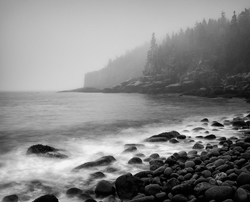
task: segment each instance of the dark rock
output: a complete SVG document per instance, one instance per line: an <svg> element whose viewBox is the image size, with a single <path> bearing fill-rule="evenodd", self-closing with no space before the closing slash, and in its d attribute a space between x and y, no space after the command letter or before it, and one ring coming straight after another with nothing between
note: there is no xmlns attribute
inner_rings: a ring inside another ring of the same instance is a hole
<svg viewBox="0 0 250 202"><path fill-rule="evenodd" d="M172 199L171 202L187 202L188 200L189 199L185 196L181 194L179 194L175 195Z"/></svg>
<svg viewBox="0 0 250 202"><path fill-rule="evenodd" d="M162 160L156 159L151 160L149 162L150 166L150 170L153 171L164 165L164 162Z"/></svg>
<svg viewBox="0 0 250 202"><path fill-rule="evenodd" d="M154 195L160 192L161 188L162 187L157 184L151 184L146 186L145 187L145 194L148 195Z"/></svg>
<svg viewBox="0 0 250 202"><path fill-rule="evenodd" d="M97 202L97 201L91 198L86 200L84 201L86 202Z"/></svg>
<svg viewBox="0 0 250 202"><path fill-rule="evenodd" d="M95 189L95 194L98 196L102 196L102 197L111 195L115 193L115 189L111 183L107 181L103 180L102 180L98 182Z"/></svg>
<svg viewBox="0 0 250 202"><path fill-rule="evenodd" d="M149 156L149 157L153 159L161 158L160 157L158 153L154 153Z"/></svg>
<svg viewBox="0 0 250 202"><path fill-rule="evenodd" d="M171 193L175 195L176 194L188 194L193 191L193 185L195 180L188 180L190 181L186 181L181 184L177 185L173 187Z"/></svg>
<svg viewBox="0 0 250 202"><path fill-rule="evenodd" d="M204 192L214 186L216 185L213 185L207 182L201 182L199 183L194 187L194 192L195 190L196 194L200 195L206 193Z"/></svg>
<svg viewBox="0 0 250 202"><path fill-rule="evenodd" d="M216 139L216 136L212 134L206 136L203 138L210 140Z"/></svg>
<svg viewBox="0 0 250 202"><path fill-rule="evenodd" d="M9 195L4 197L2 200L2 202L18 202L18 196L14 194L13 195Z"/></svg>
<svg viewBox="0 0 250 202"><path fill-rule="evenodd" d="M208 122L210 121L206 118L205 118L200 121L202 122Z"/></svg>
<svg viewBox="0 0 250 202"><path fill-rule="evenodd" d="M162 192L155 194L155 197L157 201L165 201L163 200L167 198L167 194L165 192Z"/></svg>
<svg viewBox="0 0 250 202"><path fill-rule="evenodd" d="M78 169L90 168L98 166L104 166L109 165L115 161L117 160L112 156L104 156L100 158L95 161L85 163L73 169L73 171L80 170Z"/></svg>
<svg viewBox="0 0 250 202"><path fill-rule="evenodd" d="M250 184L250 173L245 173L243 172L238 176L237 181L237 185L240 186L247 184Z"/></svg>
<svg viewBox="0 0 250 202"><path fill-rule="evenodd" d="M153 196L143 196L145 197L136 198L129 201L130 202L154 202L155 201L155 197Z"/></svg>
<svg viewBox="0 0 250 202"><path fill-rule="evenodd" d="M115 182L115 185L118 197L122 200L129 200L131 199L135 196L142 190L143 190L144 186L144 182L138 178L133 176L133 175L129 173L124 175L123 175L117 178Z"/></svg>
<svg viewBox="0 0 250 202"><path fill-rule="evenodd" d="M242 188L238 188L236 191L234 199L236 202L249 202L250 197L248 200L248 195L246 191Z"/></svg>
<svg viewBox="0 0 250 202"><path fill-rule="evenodd" d="M191 129L196 132L198 132L202 130L205 130L205 128L201 127L198 127Z"/></svg>
<svg viewBox="0 0 250 202"><path fill-rule="evenodd" d="M167 181L167 182L164 186L162 191L166 192L167 194L167 192L171 191L172 188L180 184L180 181L175 178L171 178L171 179Z"/></svg>
<svg viewBox="0 0 250 202"><path fill-rule="evenodd" d="M169 140L169 142L175 144L175 143L179 143L179 141L174 138L173 138Z"/></svg>
<svg viewBox="0 0 250 202"><path fill-rule="evenodd" d="M147 139L144 141L151 142L164 142L168 141L168 139L164 137L151 137Z"/></svg>
<svg viewBox="0 0 250 202"><path fill-rule="evenodd" d="M135 157L131 158L128 162L128 164L142 164L142 160L138 157Z"/></svg>
<svg viewBox="0 0 250 202"><path fill-rule="evenodd" d="M89 199L93 199L90 195L86 193L82 193L82 194L78 196L78 198L85 201Z"/></svg>
<svg viewBox="0 0 250 202"><path fill-rule="evenodd" d="M224 127L224 125L216 121L212 121L214 122L210 125L212 126L217 127Z"/></svg>
<svg viewBox="0 0 250 202"><path fill-rule="evenodd" d="M58 200L54 195L46 194L48 195L44 195L34 200L33 202L58 202Z"/></svg>
<svg viewBox="0 0 250 202"><path fill-rule="evenodd" d="M234 194L234 191L232 187L228 186L215 186L210 188L206 191L205 192L205 197L207 201L213 200L220 201L221 201L232 198Z"/></svg>
<svg viewBox="0 0 250 202"><path fill-rule="evenodd" d="M170 138L175 138L179 136L180 134L176 131L173 131L169 132L164 132L157 135L152 136L149 138L145 140L151 142L152 142L153 139L153 142L156 141L157 139L154 138L161 138L159 139L158 140L159 141L166 141L172 139Z"/></svg>
<svg viewBox="0 0 250 202"><path fill-rule="evenodd" d="M225 160L223 159L219 159L215 161L214 164L217 168L218 167L225 164Z"/></svg>
<svg viewBox="0 0 250 202"><path fill-rule="evenodd" d="M233 126L236 127L241 128L246 126L247 125L245 121L243 120L233 120L232 123Z"/></svg>
<svg viewBox="0 0 250 202"><path fill-rule="evenodd" d="M105 174L101 172L97 171L99 172L92 173L90 176L95 179L98 179L106 177L105 176Z"/></svg>
<svg viewBox="0 0 250 202"><path fill-rule="evenodd" d="M77 197L82 194L82 190L81 190L77 188L71 188L66 191L66 196L70 198Z"/></svg>
<svg viewBox="0 0 250 202"><path fill-rule="evenodd" d="M171 167L167 167L164 171L164 176L168 178L169 176L170 178L170 176L173 172L172 168Z"/></svg>
<svg viewBox="0 0 250 202"><path fill-rule="evenodd" d="M133 176L136 177L141 178L145 178L149 176L149 175L153 175L153 172L151 171L141 171L137 173Z"/></svg>
<svg viewBox="0 0 250 202"><path fill-rule="evenodd" d="M186 161L185 164L185 168L192 167L192 169L195 165L196 164L192 161Z"/></svg>
<svg viewBox="0 0 250 202"><path fill-rule="evenodd" d="M180 135L176 138L179 139L186 139L186 135Z"/></svg>
<svg viewBox="0 0 250 202"><path fill-rule="evenodd" d="M125 144L124 146L125 148L134 147L145 147L145 145L143 144Z"/></svg>
<svg viewBox="0 0 250 202"><path fill-rule="evenodd" d="M250 136L249 136L245 138L244 141L250 143Z"/></svg>
<svg viewBox="0 0 250 202"><path fill-rule="evenodd" d="M67 158L69 157L65 155L58 152L59 150L55 148L51 147L47 145L36 144L38 145L34 145L30 147L29 147L26 154L29 155L34 154L38 156L49 157L56 158L60 158L62 159Z"/></svg>
<svg viewBox="0 0 250 202"><path fill-rule="evenodd" d="M153 176L158 176L164 173L164 171L166 167L165 165L162 166L153 171Z"/></svg>
<svg viewBox="0 0 250 202"><path fill-rule="evenodd" d="M145 157L145 154L141 153L137 153L136 155L135 153L135 156L140 157Z"/></svg>
<svg viewBox="0 0 250 202"><path fill-rule="evenodd" d="M194 149L203 149L205 147L203 145L199 143L195 143L193 147L191 148Z"/></svg>
<svg viewBox="0 0 250 202"><path fill-rule="evenodd" d="M137 147L133 146L129 147L122 152L125 153L137 151Z"/></svg>
<svg viewBox="0 0 250 202"><path fill-rule="evenodd" d="M213 176L212 175L211 171L209 170L204 170L203 172L202 170L202 175L206 178Z"/></svg>

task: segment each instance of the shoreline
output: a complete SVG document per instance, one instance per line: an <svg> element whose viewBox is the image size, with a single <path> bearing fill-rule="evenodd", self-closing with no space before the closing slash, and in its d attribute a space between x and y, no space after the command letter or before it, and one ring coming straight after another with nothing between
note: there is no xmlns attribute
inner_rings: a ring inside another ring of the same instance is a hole
<svg viewBox="0 0 250 202"><path fill-rule="evenodd" d="M198 147L192 151L179 151L167 157L157 155L157 153L151 154L150 157L136 156L132 158L130 164L135 166L141 164L141 161L149 164L150 169L134 174L122 175L114 181L101 180L102 176L101 172L96 172L95 179L101 179L92 190L82 190L76 187L73 187L60 194L66 196L65 202L72 199L90 202L104 200L112 201L127 200L135 202L157 201L161 202L190 201L210 201L218 196L217 201L223 201L229 198L236 199L232 201L246 201L250 199L250 188L244 184L240 180L249 176L249 181L245 182L250 185L250 140L249 117L243 117L233 121L234 127L242 128L246 128L244 134L241 138L220 138L221 144L217 144L203 145L204 149ZM173 140L181 141L188 138L177 134L167 140L160 136L158 140L153 139L152 142L160 142L173 141L173 144L179 144ZM127 152L132 152L136 149L140 149L140 145L127 145ZM49 197L53 202L58 200L51 195L46 195L34 201L44 201L44 197ZM18 197L16 194L7 196L3 201L4 202L12 198L14 202ZM212 124L212 121L203 120L203 124ZM207 141L213 142L214 137L210 136L211 139ZM225 192L228 194L221 196L220 192ZM222 124L230 124L230 120ZM132 183L133 186L123 186ZM216 192L217 189L223 189L219 192ZM61 199L60 195L54 194ZM216 129L221 127L213 126ZM203 130L197 127L196 130ZM214 138L218 140L219 136ZM113 159L110 163L112 166ZM243 197L244 200L238 199ZM47 198L46 201L51 200Z"/></svg>

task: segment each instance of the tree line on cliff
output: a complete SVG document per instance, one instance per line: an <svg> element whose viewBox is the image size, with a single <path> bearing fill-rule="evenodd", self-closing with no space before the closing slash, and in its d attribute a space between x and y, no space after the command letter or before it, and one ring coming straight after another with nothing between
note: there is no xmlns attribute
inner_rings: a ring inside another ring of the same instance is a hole
<svg viewBox="0 0 250 202"><path fill-rule="evenodd" d="M216 20L210 18L207 22L205 19L201 22L197 23L193 28L187 28L184 32L182 29L177 33L173 33L171 37L168 34L160 45L156 44L155 34L153 33L151 41L151 46L148 52L146 65L143 74L146 76L164 75L166 79L171 79L173 83L185 80L195 80L196 83L199 83L203 86L207 86L211 84L219 83L221 79L225 78L226 76L235 75L241 73L245 73L250 71L250 13L249 9L246 9L237 16L234 11L231 21L227 19L224 12L221 13L221 17Z"/></svg>

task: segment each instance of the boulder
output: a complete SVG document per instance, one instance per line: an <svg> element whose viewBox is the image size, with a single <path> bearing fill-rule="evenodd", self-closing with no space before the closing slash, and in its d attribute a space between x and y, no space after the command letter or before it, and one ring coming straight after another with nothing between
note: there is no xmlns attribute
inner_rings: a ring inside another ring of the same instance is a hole
<svg viewBox="0 0 250 202"><path fill-rule="evenodd" d="M115 182L115 185L118 197L122 200L129 200L131 199L144 189L144 182L140 179L136 177L135 177L130 173L128 173L117 178Z"/></svg>
<svg viewBox="0 0 250 202"><path fill-rule="evenodd" d="M228 186L214 186L210 188L205 192L205 197L207 201L213 200L220 201L221 201L232 198L234 194L234 191L232 187Z"/></svg>
<svg viewBox="0 0 250 202"><path fill-rule="evenodd" d="M249 202L250 198L249 199L248 194L246 190L242 188L238 188L236 191L234 199L236 202Z"/></svg>
<svg viewBox="0 0 250 202"><path fill-rule="evenodd" d="M57 198L53 195L47 194L48 195L44 195L34 200L33 202L59 202Z"/></svg>
<svg viewBox="0 0 250 202"><path fill-rule="evenodd" d="M137 157L135 157L131 158L128 162L128 164L142 164L142 162L141 158Z"/></svg>
<svg viewBox="0 0 250 202"><path fill-rule="evenodd" d="M38 156L48 157L57 158L63 159L69 157L65 155L58 152L60 150L47 145L37 144L38 145L34 145L30 147L29 147L26 153L28 155L34 154Z"/></svg>
<svg viewBox="0 0 250 202"><path fill-rule="evenodd" d="M206 136L203 138L210 140L216 139L216 136L212 134Z"/></svg>
<svg viewBox="0 0 250 202"><path fill-rule="evenodd" d="M18 196L14 194L13 195L9 195L4 197L2 200L2 202L18 202Z"/></svg>
<svg viewBox="0 0 250 202"><path fill-rule="evenodd" d="M216 121L212 121L214 122L210 125L212 126L217 127L224 127L224 125Z"/></svg>
<svg viewBox="0 0 250 202"><path fill-rule="evenodd" d="M149 161L150 166L150 170L153 171L164 165L164 162L162 160L158 159L154 159Z"/></svg>
<svg viewBox="0 0 250 202"><path fill-rule="evenodd" d="M160 192L161 188L158 184L150 184L146 186L145 187L145 194L148 195L154 195Z"/></svg>
<svg viewBox="0 0 250 202"><path fill-rule="evenodd" d="M74 187L75 188L71 188L66 191L66 196L69 198L77 197L82 194L82 190L79 189Z"/></svg>
<svg viewBox="0 0 250 202"><path fill-rule="evenodd" d="M110 156L104 156L96 160L97 161L88 162L74 168L73 171L76 171L80 169L91 168L99 166L105 166L109 165L115 161L117 160L112 156L108 155Z"/></svg>
<svg viewBox="0 0 250 202"><path fill-rule="evenodd" d="M202 122L208 122L210 121L206 118L205 118L200 121Z"/></svg>
<svg viewBox="0 0 250 202"><path fill-rule="evenodd" d="M102 180L98 182L95 189L95 193L99 198L99 196L102 197L108 196L114 194L115 194L115 189L111 183L105 180Z"/></svg>
<svg viewBox="0 0 250 202"><path fill-rule="evenodd" d="M145 140L149 142L160 141L167 141L173 138L175 138L179 136L180 134L176 131L172 131L170 132L164 132L157 135L154 135L147 139Z"/></svg>
<svg viewBox="0 0 250 202"><path fill-rule="evenodd" d="M122 152L125 153L137 151L137 147L135 146L131 146L129 147Z"/></svg>
<svg viewBox="0 0 250 202"><path fill-rule="evenodd" d="M203 149L204 147L205 146L199 143L195 143L193 147L191 148L194 149Z"/></svg>
<svg viewBox="0 0 250 202"><path fill-rule="evenodd" d="M247 184L250 184L250 173L247 173L243 172L238 176L237 181L237 185L240 186Z"/></svg>

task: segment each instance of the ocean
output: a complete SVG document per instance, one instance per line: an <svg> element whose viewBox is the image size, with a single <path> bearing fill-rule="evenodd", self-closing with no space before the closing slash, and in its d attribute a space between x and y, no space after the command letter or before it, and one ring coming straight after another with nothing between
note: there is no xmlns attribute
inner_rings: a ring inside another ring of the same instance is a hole
<svg viewBox="0 0 250 202"><path fill-rule="evenodd" d="M78 199L66 199L65 192L73 186L84 190L93 190L99 179L91 179L90 174L101 170L105 175L105 180L113 181L120 175L127 172L134 174L139 171L149 169L147 161L140 165L130 165L126 162L137 153L143 153L147 158L150 154L157 153L162 157L167 157L175 152L183 150L187 151L191 150L194 143L184 141L174 144L168 142L156 143L145 142L145 139L153 135L174 130L191 138L196 142L201 140L195 137L199 135L204 135L205 131L210 134L214 134L218 137L223 136L227 137L240 135L239 131L231 130L229 125L215 132L209 123L206 127L199 121L207 117L210 121L217 121L222 122L235 116L243 116L249 113L250 105L240 99L206 98L188 96L170 95L120 94L86 93L27 92L0 92L0 201L5 195L17 194L20 201L32 201L43 194L52 193L56 195L60 202L69 201L74 202ZM39 157L32 155L26 155L27 149L34 144L42 144L52 146L64 152L70 158L64 159L59 159ZM116 170L112 172L106 172L106 167L102 166L92 169L84 169L77 172L71 172L74 168L86 162L95 160L105 155L112 155L116 160L112 166ZM125 144L143 144L136 152L124 153ZM204 131L196 132L191 129L197 127L205 127ZM217 144L214 139L211 143ZM202 139L203 144L208 143Z"/></svg>

